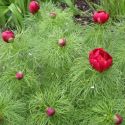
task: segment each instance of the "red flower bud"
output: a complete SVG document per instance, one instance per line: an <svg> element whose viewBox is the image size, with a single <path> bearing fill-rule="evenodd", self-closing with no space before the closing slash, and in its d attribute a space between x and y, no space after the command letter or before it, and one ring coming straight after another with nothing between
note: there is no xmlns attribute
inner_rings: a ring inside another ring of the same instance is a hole
<svg viewBox="0 0 125 125"><path fill-rule="evenodd" d="M54 18L58 15L54 12L51 12L50 15L50 17Z"/></svg>
<svg viewBox="0 0 125 125"><path fill-rule="evenodd" d="M39 11L40 7L40 6L38 2L33 0L33 1L30 2L29 7L29 11L33 14L37 13Z"/></svg>
<svg viewBox="0 0 125 125"><path fill-rule="evenodd" d="M6 42L10 42L14 40L15 36L13 32L9 30L5 30L7 31L2 32L2 39Z"/></svg>
<svg viewBox="0 0 125 125"><path fill-rule="evenodd" d="M49 106L46 110L46 112L47 116L51 117L52 116L55 114L55 109L54 109L50 107Z"/></svg>
<svg viewBox="0 0 125 125"><path fill-rule="evenodd" d="M95 12L94 11L93 17L93 21L96 23L103 24L107 22L109 18L109 14L106 12L102 10L99 11Z"/></svg>
<svg viewBox="0 0 125 125"><path fill-rule="evenodd" d="M120 125L122 123L123 119L119 114L116 114L114 117L114 121L115 125Z"/></svg>
<svg viewBox="0 0 125 125"><path fill-rule="evenodd" d="M62 38L63 39L59 39L58 44L60 47L64 47L66 44L66 39Z"/></svg>
<svg viewBox="0 0 125 125"><path fill-rule="evenodd" d="M23 79L24 75L22 72L17 72L16 75L16 79L20 80Z"/></svg>
<svg viewBox="0 0 125 125"><path fill-rule="evenodd" d="M112 66L113 60L111 56L112 55L110 55L102 48L97 48L93 50L92 50L89 55L89 61L92 67L96 70L100 72L102 72L108 69Z"/></svg>

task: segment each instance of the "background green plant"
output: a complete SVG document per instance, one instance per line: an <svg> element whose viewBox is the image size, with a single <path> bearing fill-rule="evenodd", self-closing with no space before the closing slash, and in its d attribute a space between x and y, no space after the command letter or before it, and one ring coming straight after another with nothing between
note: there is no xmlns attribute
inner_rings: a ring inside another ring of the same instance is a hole
<svg viewBox="0 0 125 125"><path fill-rule="evenodd" d="M11 27L15 29L15 28L21 30L23 28L24 24L24 18L27 14L28 16L29 11L28 10L28 5L30 1L30 0L5 0L7 1L3 0L0 0L0 19L1 17L0 23L0 27L3 27L8 28L6 27ZM76 7L74 5L74 0L59 0L61 1L56 0L52 0L53 3L58 4L63 3L67 4L74 13L78 13L78 9L76 9ZM51 0L37 0L40 2L48 2Z"/></svg>
<svg viewBox="0 0 125 125"><path fill-rule="evenodd" d="M0 0L0 26L4 26L5 24L5 27L15 27L16 25L16 28L22 28L23 26L24 19L23 19L25 15L26 15L28 11L27 12L28 6L28 4L30 0Z"/></svg>
<svg viewBox="0 0 125 125"><path fill-rule="evenodd" d="M108 11L113 19L119 19L119 20L124 17L125 13L125 0L119 0L121 1L113 0L102 0L104 1L100 0L100 5L99 9L102 9Z"/></svg>

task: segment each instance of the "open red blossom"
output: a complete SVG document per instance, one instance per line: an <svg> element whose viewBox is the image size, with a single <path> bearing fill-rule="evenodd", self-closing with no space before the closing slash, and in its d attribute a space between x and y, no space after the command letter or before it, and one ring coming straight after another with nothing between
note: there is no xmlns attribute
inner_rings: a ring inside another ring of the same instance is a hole
<svg viewBox="0 0 125 125"><path fill-rule="evenodd" d="M115 125L119 125L123 122L123 118L118 114L117 113L114 117L114 121Z"/></svg>
<svg viewBox="0 0 125 125"><path fill-rule="evenodd" d="M94 11L93 17L93 21L96 23L103 24L107 22L109 18L109 14L106 12L102 10L99 11L95 12Z"/></svg>
<svg viewBox="0 0 125 125"><path fill-rule="evenodd" d="M112 55L110 55L102 48L97 48L93 50L92 50L89 55L89 61L92 67L96 70L100 72L102 72L108 69L112 66L113 60L111 56Z"/></svg>
<svg viewBox="0 0 125 125"><path fill-rule="evenodd" d="M15 36L13 32L11 30L7 30L3 32L2 33L2 38L5 42L9 42L14 40Z"/></svg>
<svg viewBox="0 0 125 125"><path fill-rule="evenodd" d="M29 11L33 14L37 13L39 11L40 7L39 3L36 1L34 0L30 2L29 7Z"/></svg>

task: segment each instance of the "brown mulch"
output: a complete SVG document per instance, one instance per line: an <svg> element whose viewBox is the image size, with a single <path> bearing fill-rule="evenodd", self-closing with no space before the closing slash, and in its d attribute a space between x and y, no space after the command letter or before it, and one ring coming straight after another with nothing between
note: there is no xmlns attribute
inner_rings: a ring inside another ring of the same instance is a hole
<svg viewBox="0 0 125 125"><path fill-rule="evenodd" d="M93 12L93 11L89 4L88 3L89 2L97 4L99 4L99 0L90 0L87 2L85 1L87 0L76 0L75 3L75 4L78 8L79 9L84 12L83 13L82 15L74 15L74 20L79 23L83 25L86 25L91 23L92 21L91 13ZM86 12L89 14L84 14Z"/></svg>
<svg viewBox="0 0 125 125"><path fill-rule="evenodd" d="M88 0L89 1L87 2L86 3L87 0L80 0L76 0L75 3L80 10L85 11L89 10L90 8L89 3L88 5L88 2L94 3L99 4L99 0Z"/></svg>
<svg viewBox="0 0 125 125"><path fill-rule="evenodd" d="M81 10L82 13L75 15L74 15L73 19L74 17L75 22L79 23L83 25L89 24L93 21L92 20L91 14L93 11L89 4L87 3L89 2L97 4L99 4L99 0L88 0L88 2L85 1L87 0L75 0L75 3L74 3L76 7L80 10ZM64 9L68 7L65 3L61 3L62 10L63 9Z"/></svg>

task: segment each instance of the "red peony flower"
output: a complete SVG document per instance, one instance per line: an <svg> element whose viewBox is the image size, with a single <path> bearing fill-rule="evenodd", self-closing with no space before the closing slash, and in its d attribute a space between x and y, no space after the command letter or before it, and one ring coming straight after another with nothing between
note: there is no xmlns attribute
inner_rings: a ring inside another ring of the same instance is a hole
<svg viewBox="0 0 125 125"><path fill-rule="evenodd" d="M93 18L94 22L96 23L103 24L107 22L109 18L109 14L106 12L102 10L99 11L95 12L94 11Z"/></svg>
<svg viewBox="0 0 125 125"><path fill-rule="evenodd" d="M112 55L110 55L102 48L97 48L93 50L92 50L89 55L89 61L92 67L96 70L100 72L102 72L108 69L112 66L113 60L111 56Z"/></svg>
<svg viewBox="0 0 125 125"><path fill-rule="evenodd" d="M46 114L50 117L54 115L55 113L55 109L54 109L50 107L49 106L46 110Z"/></svg>
<svg viewBox="0 0 125 125"><path fill-rule="evenodd" d="M33 14L37 13L39 11L40 7L39 3L36 1L34 0L30 2L29 7L29 11Z"/></svg>
<svg viewBox="0 0 125 125"><path fill-rule="evenodd" d="M15 36L13 32L9 30L5 30L7 31L2 32L2 39L6 42L10 42L14 40Z"/></svg>
<svg viewBox="0 0 125 125"><path fill-rule="evenodd" d="M116 114L114 117L114 121L115 125L120 125L122 123L123 119L119 114Z"/></svg>
<svg viewBox="0 0 125 125"><path fill-rule="evenodd" d="M24 75L22 72L17 72L16 75L16 79L20 80L23 79Z"/></svg>

